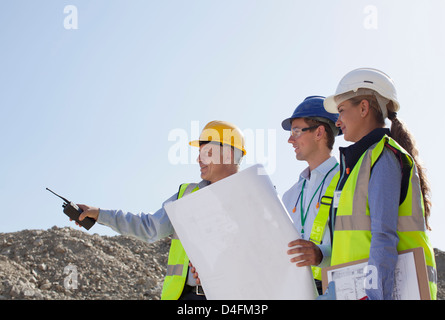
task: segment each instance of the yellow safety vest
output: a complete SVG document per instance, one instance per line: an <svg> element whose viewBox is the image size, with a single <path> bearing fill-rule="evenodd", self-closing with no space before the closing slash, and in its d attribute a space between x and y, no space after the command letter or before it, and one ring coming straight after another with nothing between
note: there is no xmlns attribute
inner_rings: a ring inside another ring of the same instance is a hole
<svg viewBox="0 0 445 320"><path fill-rule="evenodd" d="M403 167L409 168L409 183L406 196L399 205L397 233L399 238L398 251L420 247L424 250L428 274L431 299L437 299L437 279L436 266L433 249L427 236L424 215L423 197L421 192L419 179L416 166L411 156L393 139L385 135L380 141L369 148L360 158L347 179L341 192L338 205L334 229L331 265L334 265L369 258L371 241L371 221L368 200L368 186L372 168L386 146L400 153Z"/></svg>
<svg viewBox="0 0 445 320"><path fill-rule="evenodd" d="M320 204L319 210L314 220L309 239L311 241L317 245L321 244L325 231L326 226L328 222L329 214L333 198L334 193L339 179L340 172L337 172L332 179L324 194L321 199ZM316 266L311 266L312 271L314 278L321 281L322 279L321 272L321 268Z"/></svg>
<svg viewBox="0 0 445 320"><path fill-rule="evenodd" d="M161 300L177 300L181 296L185 283L188 272L189 259L175 231L171 241L167 265L167 272L164 281L161 296ZM190 183L192 184L181 184L178 194L178 199L182 198L183 196L199 190L198 184Z"/></svg>

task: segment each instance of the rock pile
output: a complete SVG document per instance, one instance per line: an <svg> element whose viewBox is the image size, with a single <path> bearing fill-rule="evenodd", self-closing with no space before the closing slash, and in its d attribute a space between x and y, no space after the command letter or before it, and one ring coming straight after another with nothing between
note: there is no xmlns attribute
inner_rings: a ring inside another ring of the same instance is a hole
<svg viewBox="0 0 445 320"><path fill-rule="evenodd" d="M27 230L11 233L0 233L0 300L19 299L35 300L46 299L120 299L147 299L154 300L159 299L164 277L170 240L166 239L153 244L149 244L130 237L120 236L111 237L88 233L72 228L62 228L54 227L48 230ZM445 252L435 249L438 273L439 299L445 299Z"/></svg>
<svg viewBox="0 0 445 320"><path fill-rule="evenodd" d="M26 230L12 233L0 234L0 299L159 299L164 278L168 249L170 244L168 239L150 244L126 236L117 236L113 237L94 235L75 229L54 227L46 231L40 230Z"/></svg>

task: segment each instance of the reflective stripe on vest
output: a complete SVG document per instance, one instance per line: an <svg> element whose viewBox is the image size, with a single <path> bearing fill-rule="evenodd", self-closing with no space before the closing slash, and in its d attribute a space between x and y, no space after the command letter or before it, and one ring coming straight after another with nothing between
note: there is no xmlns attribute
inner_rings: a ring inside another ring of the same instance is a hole
<svg viewBox="0 0 445 320"><path fill-rule="evenodd" d="M316 244L316 245L320 245L322 241L329 216L330 208L332 203L335 190L340 176L340 172L337 172L332 179L324 194L321 199L320 203L320 207L318 212L313 223L311 231L309 240ZM314 279L321 280L321 267L311 266L312 271Z"/></svg>
<svg viewBox="0 0 445 320"><path fill-rule="evenodd" d="M168 258L167 270L162 289L161 300L177 300L181 296L185 283L188 272L188 268L189 260L185 251L175 231L172 237ZM178 199L182 198L183 196L199 190L198 184L190 183L190 184L181 184L178 194Z"/></svg>
<svg viewBox="0 0 445 320"><path fill-rule="evenodd" d="M369 254L371 242L371 220L368 199L368 188L372 167L378 159L386 146L400 154L401 165L406 166L410 169L409 184L406 195L399 207L397 233L399 238L398 251L420 247L424 250L429 279L431 298L436 299L437 289L436 267L434 253L426 232L423 201L417 169L412 157L395 141L386 135L380 141L369 148L361 157L348 177L340 196L335 223L331 263L333 265L369 258Z"/></svg>

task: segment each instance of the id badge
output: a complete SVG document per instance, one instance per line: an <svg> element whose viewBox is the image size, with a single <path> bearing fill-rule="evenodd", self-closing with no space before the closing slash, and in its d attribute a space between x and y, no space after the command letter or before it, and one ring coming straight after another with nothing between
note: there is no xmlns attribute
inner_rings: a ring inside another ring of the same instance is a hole
<svg viewBox="0 0 445 320"><path fill-rule="evenodd" d="M335 191L334 194L333 200L333 204L334 208L338 208L340 197L341 195L341 191Z"/></svg>

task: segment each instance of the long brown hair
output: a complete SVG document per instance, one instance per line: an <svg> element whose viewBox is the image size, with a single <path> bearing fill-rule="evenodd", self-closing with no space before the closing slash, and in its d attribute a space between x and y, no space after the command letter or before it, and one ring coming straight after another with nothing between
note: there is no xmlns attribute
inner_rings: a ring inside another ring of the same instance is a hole
<svg viewBox="0 0 445 320"><path fill-rule="evenodd" d="M425 222L427 230L431 230L429 223L429 219L431 212L431 192L428 180L426 176L426 171L420 161L419 154L414 137L408 129L405 123L398 118L396 112L390 110L394 110L393 103L394 102L390 101L387 105L388 113L388 118L391 122L391 137L410 154L413 159L416 166L420 182L421 192L422 192L425 214ZM377 122L383 126L385 122L379 105L375 96L365 96L354 97L350 100L353 105L358 105L363 99L367 100Z"/></svg>
<svg viewBox="0 0 445 320"><path fill-rule="evenodd" d="M390 129L392 138L398 142L413 158L417 168L417 172L419 176L421 190L423 197L424 206L425 214L425 221L427 229L432 230L428 223L431 211L431 192L428 180L426 176L426 171L421 162L419 158L419 154L414 138L408 129L405 123L398 118L396 112L388 111L388 119L391 120L391 129Z"/></svg>

